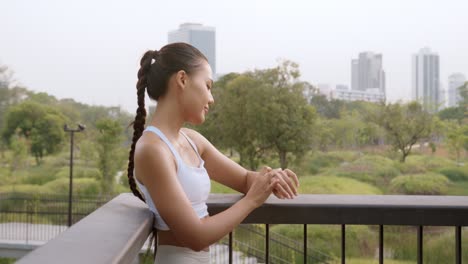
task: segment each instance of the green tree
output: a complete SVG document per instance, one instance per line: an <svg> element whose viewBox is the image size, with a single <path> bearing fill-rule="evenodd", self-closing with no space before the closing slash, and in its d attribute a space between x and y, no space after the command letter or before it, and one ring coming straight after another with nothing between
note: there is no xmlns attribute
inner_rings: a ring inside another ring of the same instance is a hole
<svg viewBox="0 0 468 264"><path fill-rule="evenodd" d="M307 150L312 149L312 138L310 134L313 129L316 116L315 108L310 106L304 96L304 91L315 89L310 84L299 80L300 74L299 65L291 61L283 60L275 68L263 70L257 70L252 74L264 85L259 89L255 90L254 96L257 100L252 102L253 112L257 113L256 123L257 133L264 146L272 145L272 149L276 152L279 158L281 168L285 169L288 165L288 153L296 156L301 156Z"/></svg>
<svg viewBox="0 0 468 264"><path fill-rule="evenodd" d="M227 135L226 131L223 131L224 122L229 122L229 120L222 120L222 118L229 118L222 113L225 108L225 104L223 102L230 98L231 94L227 94L227 84L241 75L237 73L230 73L225 75L224 75L214 83L213 87L212 92L215 102L215 104L210 107L210 112L202 126L190 126L202 134L212 143L219 148L224 149L230 149L232 146L228 144Z"/></svg>
<svg viewBox="0 0 468 264"><path fill-rule="evenodd" d="M391 104L382 104L379 112L374 116L375 122L381 126L386 131L386 135L389 142L395 149L401 152L400 162L404 163L412 148L417 142L428 137L432 131L433 123L433 118L428 112L424 111L421 105L416 102L412 102L404 105L399 103Z"/></svg>
<svg viewBox="0 0 468 264"><path fill-rule="evenodd" d="M17 103L25 97L26 91L24 88L20 88L15 86L15 82L13 78L13 72L6 66L0 64L0 132L3 131L5 120L5 115L8 111L9 107ZM4 156L4 151L7 146L4 141L0 141L0 152L3 158Z"/></svg>
<svg viewBox="0 0 468 264"><path fill-rule="evenodd" d="M3 140L9 144L11 138L15 133L19 129L24 137L28 139L30 143L30 153L34 155L37 164L40 164L43 156L55 153L60 150L64 139L63 125L65 124L66 119L62 114L52 107L42 105L29 101L25 101L10 108L6 115L5 121L5 126L3 130Z"/></svg>
<svg viewBox="0 0 468 264"><path fill-rule="evenodd" d="M460 157L461 155L467 140L467 136L465 134L466 129L467 128L455 121L446 121L445 124L446 133L445 142L450 151L454 154L456 158L457 164L460 162Z"/></svg>
<svg viewBox="0 0 468 264"><path fill-rule="evenodd" d="M123 157L121 149L121 145L123 140L123 129L117 120L107 119L101 119L95 125L99 132L96 141L97 141L98 155L98 166L101 172L103 178L101 182L102 190L106 194L113 192L115 180L118 171L123 165Z"/></svg>
<svg viewBox="0 0 468 264"><path fill-rule="evenodd" d="M240 164L254 170L269 154L276 153L280 161L281 167L286 168L288 164L288 154L298 156L311 147L312 142L310 134L316 116L314 108L308 105L303 95L304 89L310 89L312 85L298 80L300 74L297 64L289 61L282 61L278 67L264 70L258 70L241 74L230 74L221 79L215 85L214 93L215 103L205 123L199 130L213 140L217 145L227 149L234 149L240 156Z"/></svg>
<svg viewBox="0 0 468 264"><path fill-rule="evenodd" d="M12 176L15 177L15 171L26 166L27 164L27 160L28 154L29 144L27 140L21 133L22 132L18 130L11 138L10 141L10 148L12 152L11 160L10 165L10 170Z"/></svg>
<svg viewBox="0 0 468 264"><path fill-rule="evenodd" d="M464 110L462 107L458 106L456 107L449 107L442 110L438 112L438 115L441 120L455 120L460 123L463 121L464 115Z"/></svg>
<svg viewBox="0 0 468 264"><path fill-rule="evenodd" d="M465 82L465 84L459 88L460 95L462 99L459 104L459 106L462 110L464 113L464 117L463 121L466 125L468 122L468 82Z"/></svg>
<svg viewBox="0 0 468 264"><path fill-rule="evenodd" d="M329 147L334 144L334 133L335 131L332 126L333 119L319 118L318 117L315 128L313 132L313 136L312 138L314 146L320 150L320 151L324 152L328 151Z"/></svg>
<svg viewBox="0 0 468 264"><path fill-rule="evenodd" d="M334 99L328 100L326 96L321 94L317 94L319 95L314 95L310 101L310 104L316 108L318 114L323 117L328 118L333 118L337 119L340 118L340 113L342 110L344 106L345 102L343 101Z"/></svg>
<svg viewBox="0 0 468 264"><path fill-rule="evenodd" d="M84 140L79 143L79 158L84 161L84 165L87 167L91 167L95 166L96 163L95 163L98 159L98 155L95 143L89 140Z"/></svg>
<svg viewBox="0 0 468 264"><path fill-rule="evenodd" d="M314 108L307 104L306 100L298 90L293 91L288 89L288 87L279 88L279 87L264 86L263 89L257 89L255 95L256 101L251 104L252 112L256 113L256 133L264 146L272 148L277 154L279 158L281 167L284 169L288 166L287 154L290 153L297 156L302 154L312 146L312 138L310 134L312 130L316 116Z"/></svg>
<svg viewBox="0 0 468 264"><path fill-rule="evenodd" d="M268 146L264 146L257 132L257 109L254 104L257 99L255 96L259 90L263 90L261 82L253 77L246 74L244 74L237 77L228 83L225 90L218 100L219 113L216 122L224 135L221 140L224 142L223 146L231 148L238 152L240 156L240 164L254 170L257 168L264 156Z"/></svg>

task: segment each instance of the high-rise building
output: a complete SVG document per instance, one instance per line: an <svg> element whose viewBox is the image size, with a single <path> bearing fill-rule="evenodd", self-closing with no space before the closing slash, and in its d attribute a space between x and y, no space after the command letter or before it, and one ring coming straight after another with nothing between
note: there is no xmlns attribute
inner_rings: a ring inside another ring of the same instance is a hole
<svg viewBox="0 0 468 264"><path fill-rule="evenodd" d="M465 76L461 73L453 73L455 74L451 74L448 78L448 107L456 107L460 101L461 99L459 88L464 85L465 82L467 81Z"/></svg>
<svg viewBox="0 0 468 264"><path fill-rule="evenodd" d="M212 68L213 76L216 76L216 32L214 27L204 26L202 24L194 23L184 23L179 26L179 29L168 32L168 43L183 42L187 43L192 45L198 49L206 56L211 67Z"/></svg>
<svg viewBox="0 0 468 264"><path fill-rule="evenodd" d="M439 108L439 104L443 103L440 93L440 88L439 55L426 47L420 50L417 54L413 54L412 59L412 99L421 103L426 110L433 112L437 111Z"/></svg>
<svg viewBox="0 0 468 264"><path fill-rule="evenodd" d="M332 92L332 98L335 99L347 101L364 101L378 103L385 102L386 98L385 99L385 94L380 91L379 89L375 88L371 89L367 89L363 91L361 90L353 90L337 89Z"/></svg>
<svg viewBox="0 0 468 264"><path fill-rule="evenodd" d="M343 84L337 84L335 87L336 90L345 91L349 90L348 86Z"/></svg>
<svg viewBox="0 0 468 264"><path fill-rule="evenodd" d="M383 69L382 54L378 54L371 52L361 52L357 59L352 59L351 64L351 90L355 90L364 91L368 89L377 89L385 95L385 73Z"/></svg>

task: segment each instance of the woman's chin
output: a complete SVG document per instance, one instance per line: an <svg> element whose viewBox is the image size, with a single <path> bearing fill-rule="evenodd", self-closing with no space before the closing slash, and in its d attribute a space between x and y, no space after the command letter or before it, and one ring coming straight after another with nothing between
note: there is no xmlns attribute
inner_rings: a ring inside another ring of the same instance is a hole
<svg viewBox="0 0 468 264"><path fill-rule="evenodd" d="M202 116L202 117L195 119L189 120L188 122L193 125L200 125L204 123L205 121L205 116Z"/></svg>

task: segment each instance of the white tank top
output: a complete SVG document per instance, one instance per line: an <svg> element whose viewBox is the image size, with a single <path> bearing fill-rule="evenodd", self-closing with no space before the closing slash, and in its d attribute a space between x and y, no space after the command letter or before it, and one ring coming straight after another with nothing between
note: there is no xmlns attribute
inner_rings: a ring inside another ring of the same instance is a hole
<svg viewBox="0 0 468 264"><path fill-rule="evenodd" d="M187 165L164 134L157 128L153 126L149 126L144 130L152 132L159 136L168 146L176 159L177 167L177 176L178 180L198 217L202 218L208 215L206 201L210 192L211 184L209 176L204 166L204 161L199 154L196 146L188 136L186 136L181 130L180 132L187 140L195 151L200 161L199 167L195 167ZM169 228L160 215L146 187L135 178L137 185L144 195L147 204L149 208L155 215L155 227L159 230L169 230Z"/></svg>

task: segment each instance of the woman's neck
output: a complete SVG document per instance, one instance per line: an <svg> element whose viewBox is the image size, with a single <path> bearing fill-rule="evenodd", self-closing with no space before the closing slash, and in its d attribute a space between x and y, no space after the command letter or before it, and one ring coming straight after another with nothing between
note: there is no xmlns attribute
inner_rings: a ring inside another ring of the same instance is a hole
<svg viewBox="0 0 468 264"><path fill-rule="evenodd" d="M179 109L175 104L166 104L163 102L158 102L156 109L152 116L152 118L149 124L155 126L163 132L166 136L166 137L172 141L176 141L179 137L179 132L184 123L183 115Z"/></svg>

